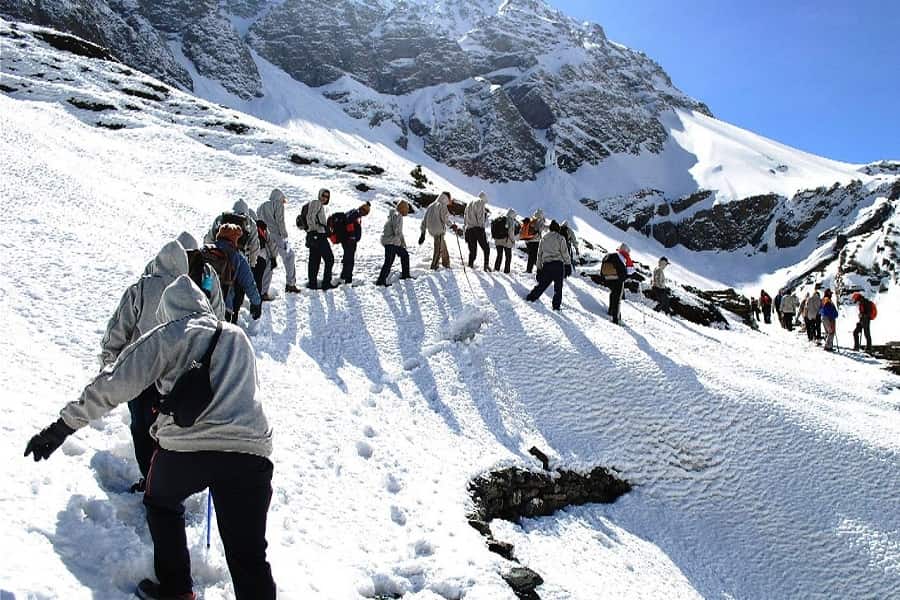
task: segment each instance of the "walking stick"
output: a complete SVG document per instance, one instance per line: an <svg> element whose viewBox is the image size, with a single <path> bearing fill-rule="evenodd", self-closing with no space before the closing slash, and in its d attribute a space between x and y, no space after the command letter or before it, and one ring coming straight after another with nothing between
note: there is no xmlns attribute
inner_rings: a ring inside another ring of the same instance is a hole
<svg viewBox="0 0 900 600"><path fill-rule="evenodd" d="M475 293L468 276L465 261L462 254L461 245L459 241L459 236L456 230L454 230L455 236L457 243L459 254L464 275L471 293L475 298Z"/></svg>
<svg viewBox="0 0 900 600"><path fill-rule="evenodd" d="M211 489L207 496L207 518L206 541L206 547L208 551L211 546L211 529L212 507L212 502Z"/></svg>

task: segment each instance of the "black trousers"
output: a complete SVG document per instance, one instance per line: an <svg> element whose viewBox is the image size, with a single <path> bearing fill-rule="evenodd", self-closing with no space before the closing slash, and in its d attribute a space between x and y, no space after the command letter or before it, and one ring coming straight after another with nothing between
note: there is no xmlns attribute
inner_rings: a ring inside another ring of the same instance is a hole
<svg viewBox="0 0 900 600"><path fill-rule="evenodd" d="M233 297L230 318L231 323L237 323L241 306L242 306L245 296L244 289L236 279L232 285Z"/></svg>
<svg viewBox="0 0 900 600"><path fill-rule="evenodd" d="M531 273L533 268L536 263L538 251L540 243L539 241L530 241L526 243L526 247L528 255L526 270L527 273Z"/></svg>
<svg viewBox="0 0 900 600"><path fill-rule="evenodd" d="M312 233L307 233L307 245L310 251L308 266L308 287L313 288L318 288L318 275L320 266L324 261L324 270L322 284L322 289L327 289L331 287L334 258L329 240L324 234Z"/></svg>
<svg viewBox="0 0 900 600"><path fill-rule="evenodd" d="M485 230L484 228L477 227L475 228L470 228L465 231L465 239L468 246L469 254L468 267L473 267L477 254L477 248L480 246L484 255L484 267L487 271L489 267L489 256L490 252Z"/></svg>
<svg viewBox="0 0 900 600"><path fill-rule="evenodd" d="M608 313L612 318L613 322L618 324L620 321L621 302L624 294L624 281L620 280L616 280L608 282L610 290Z"/></svg>
<svg viewBox="0 0 900 600"><path fill-rule="evenodd" d="M504 273L510 273L512 250L510 247L496 246L497 255L494 266L494 271L500 271L504 256L505 258L505 264Z"/></svg>
<svg viewBox="0 0 900 600"><path fill-rule="evenodd" d="M785 328L789 331L793 331L793 324L795 313L783 313L783 324Z"/></svg>
<svg viewBox="0 0 900 600"><path fill-rule="evenodd" d="M341 279L348 283L352 283L352 277L355 264L355 255L358 242L354 240L346 240L341 243L343 249Z"/></svg>
<svg viewBox="0 0 900 600"><path fill-rule="evenodd" d="M653 292L658 305L653 309L656 311L661 311L667 314L671 314L670 299L669 290L666 288L653 288Z"/></svg>
<svg viewBox="0 0 900 600"><path fill-rule="evenodd" d="M159 395L154 384L143 391L139 396L128 402L128 406L131 417L130 429L134 447L135 456L142 477L146 478L149 470L152 457L157 447L156 442L150 435L149 430L154 423L157 417L154 407Z"/></svg>
<svg viewBox="0 0 900 600"><path fill-rule="evenodd" d="M268 265L268 261L262 257L258 257L256 263L252 269L254 280L258 290L262 293L263 287L262 282L264 274Z"/></svg>
<svg viewBox="0 0 900 600"><path fill-rule="evenodd" d="M813 341L818 338L816 338L816 319L804 318L804 322L808 339L808 341Z"/></svg>
<svg viewBox="0 0 900 600"><path fill-rule="evenodd" d="M395 259L399 256L401 263L401 278L410 278L409 264L410 264L408 251L404 247L393 245L387 245L385 248L385 259L378 277L377 283L382 285L387 283L387 278L389 275Z"/></svg>
<svg viewBox="0 0 900 600"><path fill-rule="evenodd" d="M526 299L533 302L541 296L552 283L554 286L554 292L552 300L552 306L554 310L559 310L562 301L563 281L565 274L565 267L563 262L559 261L552 261L554 262L545 263L539 274L537 284L526 297Z"/></svg>
<svg viewBox="0 0 900 600"><path fill-rule="evenodd" d="M853 331L854 341L854 350L859 350L861 346L861 340L863 334L866 340L866 349L870 350L872 345L870 325L871 319L867 316L860 315L859 319Z"/></svg>
<svg viewBox="0 0 900 600"><path fill-rule="evenodd" d="M767 307L769 308L763 308L762 311L764 319L764 321L767 325L771 323L771 307Z"/></svg>
<svg viewBox="0 0 900 600"><path fill-rule="evenodd" d="M191 591L193 586L186 538L183 500L209 487L212 494L219 532L224 545L226 559L238 600L266 600L275 598L275 586L266 556L266 519L272 492L271 484L273 465L267 458L235 452L175 452L159 449L155 454L148 478L144 499L148 524L154 546L154 567L163 595L173 596Z"/></svg>
<svg viewBox="0 0 900 600"><path fill-rule="evenodd" d="M821 315L817 315L815 321L815 331L817 340L822 340L822 319Z"/></svg>

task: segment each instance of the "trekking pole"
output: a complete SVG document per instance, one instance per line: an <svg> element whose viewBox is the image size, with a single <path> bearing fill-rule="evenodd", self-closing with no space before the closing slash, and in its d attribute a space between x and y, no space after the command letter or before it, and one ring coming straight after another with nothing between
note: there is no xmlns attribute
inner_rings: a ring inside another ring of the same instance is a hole
<svg viewBox="0 0 900 600"><path fill-rule="evenodd" d="M468 276L466 267L461 248L461 245L459 241L459 235L454 231L457 244L462 267L464 275L471 293L472 293L474 300L475 293Z"/></svg>
<svg viewBox="0 0 900 600"><path fill-rule="evenodd" d="M211 489L207 496L207 518L206 541L206 547L208 551L211 546L211 530L212 508L212 504Z"/></svg>

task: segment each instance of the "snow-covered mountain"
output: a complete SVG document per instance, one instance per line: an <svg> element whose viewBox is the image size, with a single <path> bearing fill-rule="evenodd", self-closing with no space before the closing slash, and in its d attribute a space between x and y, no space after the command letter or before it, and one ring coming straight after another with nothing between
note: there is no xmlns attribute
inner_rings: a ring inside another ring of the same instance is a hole
<svg viewBox="0 0 900 600"><path fill-rule="evenodd" d="M382 291L367 285L267 302L261 323L241 322L252 334L264 406L275 429L275 480L268 532L270 558L281 598L514 599L504 578L516 564L490 551L468 520L472 507L466 486L475 476L510 465L540 470L528 451L534 445L548 453L553 467L612 467L635 488L612 505L588 505L517 523L495 520L489 525L495 539L513 544L518 562L543 576L542 599L681 598L895 597L900 589L900 380L859 354L827 355L777 328L752 331L731 315L724 330L658 316L644 300L629 296L623 313L627 328L612 326L605 316L606 294L582 277L567 280L562 315L520 299L533 281L520 275L424 271L430 248L413 249L415 279ZM0 382L5 402L0 533L4 555L0 593L17 598L128 598L136 580L152 572L152 557L140 499L126 491L137 474L123 408L69 439L49 462L35 465L21 456L25 441L95 374L99 339L121 291L140 274L148 258L184 228L198 235L237 197L259 204L276 185L289 196L288 222L322 185L332 189L334 209L348 209L366 198L374 204L357 260L359 279L373 278L383 254L375 239L392 200L414 192L409 174L415 163L327 99L261 62L261 78L292 92L314 119L292 119L289 129L192 96L108 58L103 49L49 30L0 21L0 189L6 266L0 273L0 301L5 343L0 346ZM708 287L764 273L781 281L826 259L836 239L815 243L816 228L795 248L751 255L671 249L673 282ZM898 224L892 203L873 181L834 188L837 209L827 223L847 234L845 265L889 251ZM193 572L205 600L233 598L220 540L205 550L205 499L198 495L186 505ZM629 240L640 263L653 264L663 247L637 231L622 232L576 200L553 207L574 214L582 240L598 248ZM686 128L706 126L712 142L764 143L696 115L680 113ZM496 194L491 209L528 208L532 199ZM429 170L432 185L464 199L467 189ZM892 311L882 300L876 337ZM410 243L418 230L418 213L406 225ZM248 103L283 102L269 93Z"/></svg>

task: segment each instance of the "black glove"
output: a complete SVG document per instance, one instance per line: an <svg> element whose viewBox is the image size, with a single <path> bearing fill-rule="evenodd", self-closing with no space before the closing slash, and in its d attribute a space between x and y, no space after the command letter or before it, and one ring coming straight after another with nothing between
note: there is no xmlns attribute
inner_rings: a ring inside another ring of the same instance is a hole
<svg viewBox="0 0 900 600"><path fill-rule="evenodd" d="M277 262L277 258L273 256L270 260L270 268L274 271L277 267L278 263Z"/></svg>
<svg viewBox="0 0 900 600"><path fill-rule="evenodd" d="M25 450L24 457L32 453L35 462L48 458L55 450L59 448L68 436L74 433L75 430L71 428L60 418L48 427L44 429L39 433L31 438Z"/></svg>
<svg viewBox="0 0 900 600"><path fill-rule="evenodd" d="M262 304L256 305L250 305L250 313L253 320L258 320L261 316L262 308Z"/></svg>
<svg viewBox="0 0 900 600"><path fill-rule="evenodd" d="M418 245L422 245L424 243L425 239L425 234L426 233L422 232L418 240Z"/></svg>
<svg viewBox="0 0 900 600"><path fill-rule="evenodd" d="M572 273L572 267L570 264L566 264L564 268L564 277L569 277Z"/></svg>
<svg viewBox="0 0 900 600"><path fill-rule="evenodd" d="M536 277L536 279L539 283L542 279L542 273L543 273L542 269L538 269L535 271Z"/></svg>

